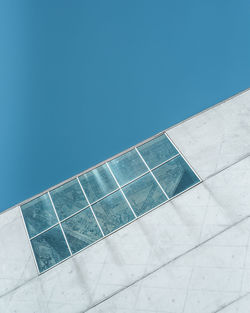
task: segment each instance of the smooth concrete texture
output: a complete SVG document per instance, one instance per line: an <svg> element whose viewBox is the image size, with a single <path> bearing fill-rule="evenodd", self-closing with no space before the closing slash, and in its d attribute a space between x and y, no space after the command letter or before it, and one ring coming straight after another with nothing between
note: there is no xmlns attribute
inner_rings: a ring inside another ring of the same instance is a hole
<svg viewBox="0 0 250 313"><path fill-rule="evenodd" d="M0 215L0 295L4 295L8 293L36 277L37 276L37 272L32 254L26 234L20 212L19 206Z"/></svg>
<svg viewBox="0 0 250 313"><path fill-rule="evenodd" d="M249 154L250 150L250 143L249 139L250 129L250 90L247 91L215 107L175 127L168 131L170 137L181 151L203 179L208 177L239 160Z"/></svg>
<svg viewBox="0 0 250 313"><path fill-rule="evenodd" d="M216 236L212 239L182 256L131 286L122 291L96 307L88 311L90 313L98 313L107 312L111 313L130 312L164 312L168 313L173 312L198 313L219 312L230 303L242 296L250 292L250 285L249 281L250 265L249 261L250 249L248 242L250 233L250 219L248 218ZM239 312L248 312L246 306L245 310ZM227 239L230 237L230 245Z"/></svg>
<svg viewBox="0 0 250 313"><path fill-rule="evenodd" d="M249 154L250 122L250 92L247 91L171 129L168 133L180 150L202 178L203 182L115 233L38 277L18 207L0 215L0 244L4 247L0 251L1 264L0 281L0 312L11 313L81 313L86 312L131 313L135 312L196 313L234 312L247 313L250 301L250 249L249 245L250 231L250 159Z"/></svg>

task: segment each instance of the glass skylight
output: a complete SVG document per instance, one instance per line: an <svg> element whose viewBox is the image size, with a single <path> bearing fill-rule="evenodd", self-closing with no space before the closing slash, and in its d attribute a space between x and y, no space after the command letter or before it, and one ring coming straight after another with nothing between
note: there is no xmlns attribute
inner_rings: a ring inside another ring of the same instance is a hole
<svg viewBox="0 0 250 313"><path fill-rule="evenodd" d="M165 133L145 143L137 146L106 163L82 174L56 188L52 188L41 196L21 206L22 213L33 250L39 272L43 272L89 246L155 208L200 182L197 176Z"/></svg>

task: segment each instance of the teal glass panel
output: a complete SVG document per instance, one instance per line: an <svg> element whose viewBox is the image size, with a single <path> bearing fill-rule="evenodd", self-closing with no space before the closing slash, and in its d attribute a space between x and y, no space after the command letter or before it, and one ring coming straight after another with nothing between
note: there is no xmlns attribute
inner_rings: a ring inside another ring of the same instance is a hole
<svg viewBox="0 0 250 313"><path fill-rule="evenodd" d="M38 266L40 272L42 272L53 266L69 256L71 256L61 230L60 226L58 225L31 240L31 242Z"/></svg>
<svg viewBox="0 0 250 313"><path fill-rule="evenodd" d="M167 200L166 196L164 194L150 172L142 177L136 180L130 184L124 187L123 190L133 209L138 216L146 212Z"/></svg>
<svg viewBox="0 0 250 313"><path fill-rule="evenodd" d="M134 216L125 199L120 191L116 191L116 192L103 199L92 206L99 223L105 235L113 231L134 219Z"/></svg>
<svg viewBox="0 0 250 313"><path fill-rule="evenodd" d="M101 232L92 213L90 208L87 208L63 222L62 225L69 244L71 249L72 253L74 253L80 250L101 238L102 236Z"/></svg>
<svg viewBox="0 0 250 313"><path fill-rule="evenodd" d="M48 194L45 194L21 206L22 213L24 218L27 229L30 237L32 237L45 230L58 222L53 208L50 200Z"/></svg>
<svg viewBox="0 0 250 313"><path fill-rule="evenodd" d="M78 181L75 179L51 191L50 193L54 204L59 218L61 220L67 217L85 207L88 205L87 201L85 198Z"/></svg>
<svg viewBox="0 0 250 313"><path fill-rule="evenodd" d="M195 184L199 182L199 180L192 170L182 157L179 156L164 164L158 168L153 171L154 174L157 179L169 197L172 197L190 187Z"/></svg>
<svg viewBox="0 0 250 313"><path fill-rule="evenodd" d="M147 171L147 168L136 151L137 150L132 150L128 152L109 162L110 167L120 185L123 185L144 173Z"/></svg>
<svg viewBox="0 0 250 313"><path fill-rule="evenodd" d="M152 168L158 165L172 157L177 154L178 154L178 152L167 137L164 135L162 135L138 147L138 149L144 159L150 168Z"/></svg>
<svg viewBox="0 0 250 313"><path fill-rule="evenodd" d="M107 194L118 188L118 187L106 164L103 165L79 177L79 179L90 202L91 203L101 198Z"/></svg>

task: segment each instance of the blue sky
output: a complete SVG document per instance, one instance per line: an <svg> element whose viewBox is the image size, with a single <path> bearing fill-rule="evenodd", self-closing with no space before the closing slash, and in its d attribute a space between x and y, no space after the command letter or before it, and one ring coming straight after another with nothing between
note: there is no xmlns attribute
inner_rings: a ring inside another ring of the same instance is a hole
<svg viewBox="0 0 250 313"><path fill-rule="evenodd" d="M207 1L114 0L68 1L60 0L26 1L0 0L0 211L5 209L34 195L66 179L184 119L250 86L250 1L213 0Z"/></svg>

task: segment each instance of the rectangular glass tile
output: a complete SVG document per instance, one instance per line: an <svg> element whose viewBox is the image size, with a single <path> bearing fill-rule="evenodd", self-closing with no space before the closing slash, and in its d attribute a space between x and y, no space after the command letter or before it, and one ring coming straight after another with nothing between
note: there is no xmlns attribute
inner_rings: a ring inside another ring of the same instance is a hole
<svg viewBox="0 0 250 313"><path fill-rule="evenodd" d="M116 178L120 185L123 185L144 173L147 171L147 168L136 151L137 150L132 150L114 159L109 162L109 165Z"/></svg>
<svg viewBox="0 0 250 313"><path fill-rule="evenodd" d="M164 164L153 171L154 174L157 179L169 197L172 197L185 190L195 184L199 182L199 180L192 170L182 157L179 156Z"/></svg>
<svg viewBox="0 0 250 313"><path fill-rule="evenodd" d="M100 230L92 213L90 208L87 208L63 222L62 225L69 244L71 249L72 253L74 253L80 250L101 238L102 234Z"/></svg>
<svg viewBox="0 0 250 313"><path fill-rule="evenodd" d="M92 206L99 223L105 235L113 231L134 219L134 216L131 210L123 196L120 191L116 191L116 192L103 199Z"/></svg>
<svg viewBox="0 0 250 313"><path fill-rule="evenodd" d="M78 181L75 179L51 191L50 193L54 204L59 218L61 220L67 217L85 207L88 205L87 201L85 198Z"/></svg>
<svg viewBox="0 0 250 313"><path fill-rule="evenodd" d="M79 177L79 179L88 198L90 202L91 203L101 198L107 194L118 188L118 187L106 164L103 165Z"/></svg>
<svg viewBox="0 0 250 313"><path fill-rule="evenodd" d="M45 230L58 222L57 218L56 216L48 194L45 194L21 206L22 213L24 218L27 229L30 237L32 237Z"/></svg>
<svg viewBox="0 0 250 313"><path fill-rule="evenodd" d="M179 153L176 149L165 135L162 135L138 147L138 150L150 168L152 168L158 165Z"/></svg>
<svg viewBox="0 0 250 313"><path fill-rule="evenodd" d="M69 251L62 232L60 226L58 225L31 240L31 242L38 266L40 272L42 272L53 266L69 256L71 255Z"/></svg>
<svg viewBox="0 0 250 313"><path fill-rule="evenodd" d="M142 177L136 180L123 188L123 190L133 209L138 216L146 212L167 200L166 196L164 194L150 172Z"/></svg>

